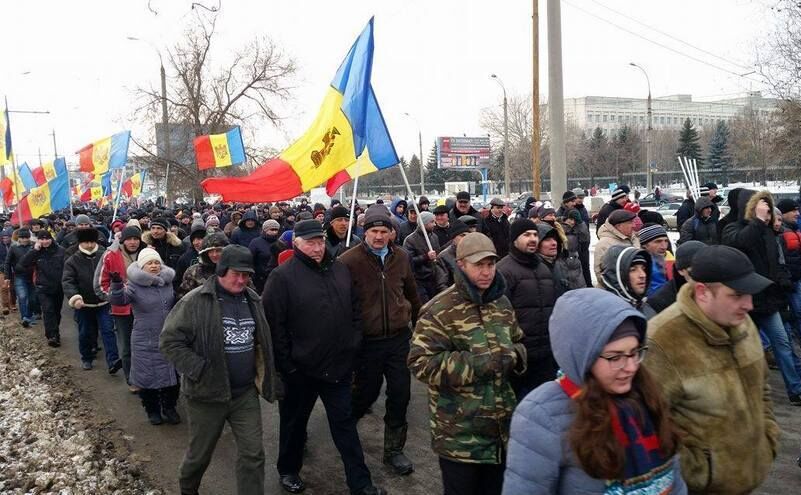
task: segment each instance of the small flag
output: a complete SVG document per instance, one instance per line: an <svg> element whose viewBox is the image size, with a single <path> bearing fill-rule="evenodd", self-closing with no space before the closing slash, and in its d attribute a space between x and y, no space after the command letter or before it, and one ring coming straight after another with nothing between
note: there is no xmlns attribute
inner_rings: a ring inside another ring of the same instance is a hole
<svg viewBox="0 0 801 495"><path fill-rule="evenodd" d="M244 149L240 128L238 126L233 129L223 134L218 134L199 136L194 139L194 146L197 164L199 170L223 167L244 163L246 159Z"/></svg>
<svg viewBox="0 0 801 495"><path fill-rule="evenodd" d="M2 122L0 122L0 133L4 137L0 141L0 165L4 165L11 162L12 154L11 134L8 116L8 110L4 109L4 117Z"/></svg>
<svg viewBox="0 0 801 495"><path fill-rule="evenodd" d="M142 184L144 183L144 179L145 171L140 172L135 174L123 183L121 191L123 195L127 196L128 198L132 198L140 196L142 191Z"/></svg>
<svg viewBox="0 0 801 495"><path fill-rule="evenodd" d="M27 195L20 199L19 205L12 215L11 222L20 225L22 223L70 206L69 205L69 186L66 173L57 177L54 180L32 189Z"/></svg>
<svg viewBox="0 0 801 495"><path fill-rule="evenodd" d="M38 186L53 179L60 174L66 174L67 171L65 158L58 158L52 162L46 163L32 170L32 174Z"/></svg>
<svg viewBox="0 0 801 495"><path fill-rule="evenodd" d="M200 184L207 193L220 195L226 201L266 202L292 198L331 179L338 185L358 174L362 175L396 165L399 161L371 85L371 72L373 61L373 20L372 18L349 51L330 84L316 119L302 136L277 157L269 160L248 176L231 178L207 178Z"/></svg>
<svg viewBox="0 0 801 495"><path fill-rule="evenodd" d="M85 172L93 173L97 175L104 174L110 169L123 168L127 161L128 147L130 139L130 131L123 131L88 145L77 152L79 155L79 163L80 171Z"/></svg>

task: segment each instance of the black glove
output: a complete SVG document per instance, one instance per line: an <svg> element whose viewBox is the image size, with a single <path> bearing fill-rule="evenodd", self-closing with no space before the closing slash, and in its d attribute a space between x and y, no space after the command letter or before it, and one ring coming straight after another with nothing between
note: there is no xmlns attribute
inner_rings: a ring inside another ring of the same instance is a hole
<svg viewBox="0 0 801 495"><path fill-rule="evenodd" d="M109 275L111 281L114 282L118 283L123 281L123 280L119 273L115 272L110 272Z"/></svg>

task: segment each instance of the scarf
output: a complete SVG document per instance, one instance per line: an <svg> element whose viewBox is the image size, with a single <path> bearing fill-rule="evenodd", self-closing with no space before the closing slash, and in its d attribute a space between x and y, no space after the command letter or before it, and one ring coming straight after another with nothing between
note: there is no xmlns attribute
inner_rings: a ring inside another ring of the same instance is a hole
<svg viewBox="0 0 801 495"><path fill-rule="evenodd" d="M387 256L389 250L388 246L385 246L385 247L379 250L377 250L371 247L369 248L372 253L380 258L383 265L386 256Z"/></svg>
<svg viewBox="0 0 801 495"><path fill-rule="evenodd" d="M86 250L80 247L80 245L78 249L83 253L90 256L97 252L98 248L98 246L96 243L94 247L92 250Z"/></svg>

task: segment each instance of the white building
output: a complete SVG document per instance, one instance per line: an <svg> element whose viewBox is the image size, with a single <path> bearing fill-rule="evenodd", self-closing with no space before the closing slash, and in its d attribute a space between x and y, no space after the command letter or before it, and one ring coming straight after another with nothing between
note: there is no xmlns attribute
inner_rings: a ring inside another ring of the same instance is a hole
<svg viewBox="0 0 801 495"><path fill-rule="evenodd" d="M778 108L778 99L762 97L759 91L748 93L745 97L712 101L697 102L692 100L692 96L688 94L671 95L652 99L652 124L654 129L680 129L687 117L699 128L715 126L719 120L730 122L750 106L764 115ZM630 98L591 96L576 98L569 98L564 100L565 119L579 127L589 135L596 127L601 127L610 136L623 125L634 127L647 128L647 100L643 98Z"/></svg>

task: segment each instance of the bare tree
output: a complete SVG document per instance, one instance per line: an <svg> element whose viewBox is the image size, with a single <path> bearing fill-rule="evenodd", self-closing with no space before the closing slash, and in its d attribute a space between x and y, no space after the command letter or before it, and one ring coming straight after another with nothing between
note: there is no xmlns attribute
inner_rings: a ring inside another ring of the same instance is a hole
<svg viewBox="0 0 801 495"><path fill-rule="evenodd" d="M296 72L296 63L266 36L254 39L227 58L215 51L217 11L196 12L195 22L186 32L181 41L167 51L165 61L168 66L167 98L170 126L170 141L172 148L170 155L171 174L170 185L172 190L198 189L201 178L218 173L214 170L202 172L197 170L192 149L192 140L195 136L224 132L237 125L242 126L243 135L253 132L263 124L280 125L281 117L275 105L290 98L290 82ZM161 90L139 87L136 91L138 105L133 114L142 122L160 121ZM150 142L134 142L147 154L161 158L153 163L151 173L163 176L166 163L160 149L153 153L155 137L159 131L155 130ZM245 149L251 165L256 164L275 154L275 149L250 147ZM249 172L250 167L228 169L225 174Z"/></svg>

